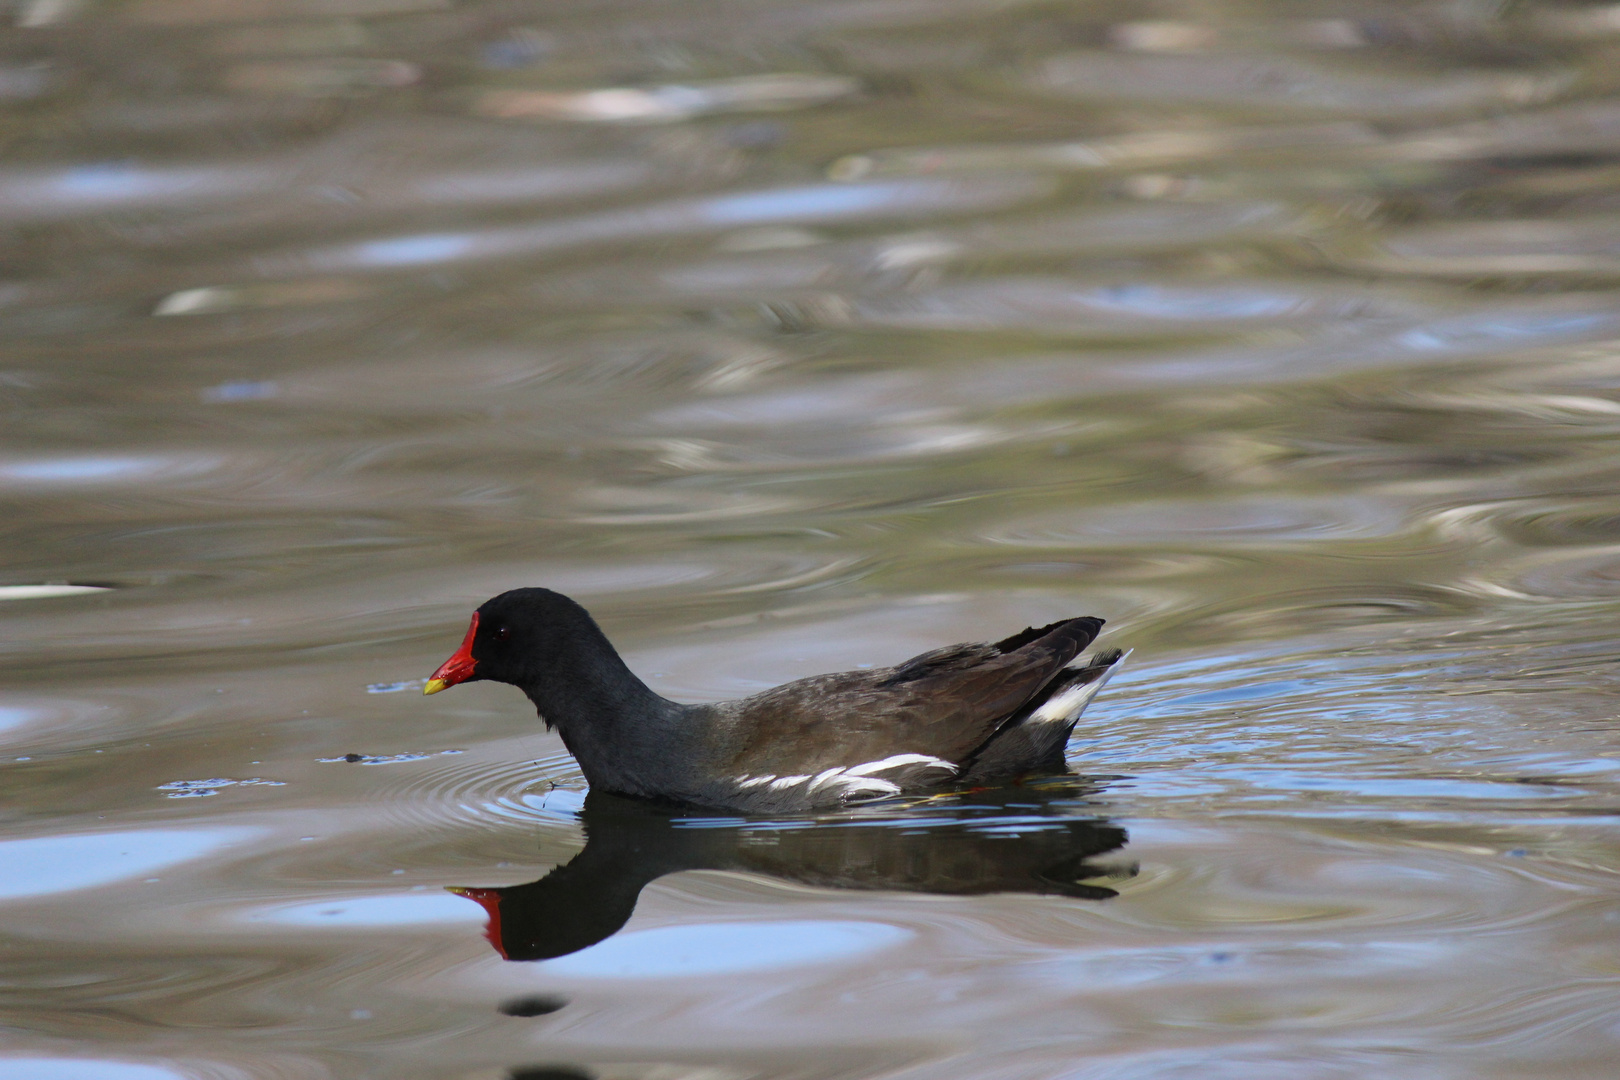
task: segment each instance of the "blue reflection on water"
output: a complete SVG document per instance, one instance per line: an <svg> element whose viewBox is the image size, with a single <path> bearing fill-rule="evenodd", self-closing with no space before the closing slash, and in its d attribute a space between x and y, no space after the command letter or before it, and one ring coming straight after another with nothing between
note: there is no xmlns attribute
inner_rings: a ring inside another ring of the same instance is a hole
<svg viewBox="0 0 1620 1080"><path fill-rule="evenodd" d="M1246 784L1287 792L1309 791L1341 793L1368 797L1419 799L1475 799L1498 800L1555 799L1577 797L1588 793L1572 786L1483 779L1474 780L1439 777L1365 777L1303 772L1276 768L1211 769L1215 774L1236 773Z"/></svg>
<svg viewBox="0 0 1620 1080"><path fill-rule="evenodd" d="M1237 289L1179 289L1147 284L1117 285L1086 295L1085 300L1091 306L1156 317L1178 319L1223 318L1254 318L1283 315L1303 305L1300 297Z"/></svg>
<svg viewBox="0 0 1620 1080"><path fill-rule="evenodd" d="M1314 684L1304 680L1284 680L1244 685L1209 691L1176 698L1158 703L1162 706L1218 703L1256 699L1309 690Z"/></svg>
<svg viewBox="0 0 1620 1080"><path fill-rule="evenodd" d="M857 186L829 185L806 186L728 196L709 200L703 208L705 216L715 224L729 226L857 213L897 202L914 184L887 183Z"/></svg>
<svg viewBox="0 0 1620 1080"><path fill-rule="evenodd" d="M15 480L39 482L85 482L115 479L152 471L164 463L159 460L142 457L80 457L21 462L0 466L0 476Z"/></svg>
<svg viewBox="0 0 1620 1080"><path fill-rule="evenodd" d="M15 899L83 889L149 873L204 856L256 834L257 830L240 827L203 830L152 830L43 837L0 841L0 899Z"/></svg>
<svg viewBox="0 0 1620 1080"><path fill-rule="evenodd" d="M0 706L0 732L19 726L38 718L40 714L35 710L11 706Z"/></svg>
<svg viewBox="0 0 1620 1080"><path fill-rule="evenodd" d="M1495 315L1466 317L1407 331L1399 336L1397 343L1406 348L1427 352L1462 350L1500 344L1509 344L1523 340L1550 339L1581 335L1602 329L1614 321L1614 316L1606 314L1525 314L1513 316Z"/></svg>
<svg viewBox="0 0 1620 1080"><path fill-rule="evenodd" d="M152 1065L86 1058L14 1057L0 1057L0 1080L184 1080L181 1074Z"/></svg>
<svg viewBox="0 0 1620 1080"><path fill-rule="evenodd" d="M454 260L468 254L473 246L473 238L464 234L445 233L410 236L372 242L361 245L358 250L359 261L367 265L382 266L409 266Z"/></svg>
<svg viewBox="0 0 1620 1080"><path fill-rule="evenodd" d="M481 911L458 896L436 891L429 892L341 898L261 909L248 915L249 922L266 922L305 927L327 927L347 929L455 922L480 923L485 918Z"/></svg>
<svg viewBox="0 0 1620 1080"><path fill-rule="evenodd" d="M75 196L103 197L136 194L150 187L150 177L127 165L112 163L97 163L69 169L61 174L55 185L59 193Z"/></svg>
<svg viewBox="0 0 1620 1080"><path fill-rule="evenodd" d="M622 934L568 956L542 963L548 973L595 978L656 978L735 973L835 961L896 946L913 937L913 931L893 925L861 921L797 920L676 925Z"/></svg>

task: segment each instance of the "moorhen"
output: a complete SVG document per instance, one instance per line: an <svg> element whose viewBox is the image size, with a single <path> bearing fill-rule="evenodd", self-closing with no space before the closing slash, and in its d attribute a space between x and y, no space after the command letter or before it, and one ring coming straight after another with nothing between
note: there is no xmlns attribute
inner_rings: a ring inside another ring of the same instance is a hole
<svg viewBox="0 0 1620 1080"><path fill-rule="evenodd" d="M827 674L794 681L742 699L690 706L662 698L632 673L583 606L543 587L507 591L478 607L460 648L424 685L425 695L467 681L492 680L515 685L530 698L548 729L555 727L593 789L630 796L754 812L811 810L956 786L988 786L1032 773L1064 771L1063 749L1078 716L1125 655L1113 649L1077 666L1068 666L1098 635L1104 620L1085 616L1025 630L999 642L954 644L926 652L896 666Z"/></svg>

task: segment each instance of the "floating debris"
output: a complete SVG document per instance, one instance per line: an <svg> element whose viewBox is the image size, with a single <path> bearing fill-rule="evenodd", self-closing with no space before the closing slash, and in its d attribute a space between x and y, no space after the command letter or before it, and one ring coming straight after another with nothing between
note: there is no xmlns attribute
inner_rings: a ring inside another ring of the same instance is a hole
<svg viewBox="0 0 1620 1080"><path fill-rule="evenodd" d="M364 755L356 753L350 753L337 757L316 759L321 763L343 763L376 765L421 760L428 758L430 754L420 753L406 753L391 755Z"/></svg>
<svg viewBox="0 0 1620 1080"><path fill-rule="evenodd" d="M840 76L793 74L773 74L640 88L624 87L565 93L513 89L488 91L473 105L476 114L505 119L542 118L586 122L673 122L712 113L786 110L823 104L855 93L861 86L856 79Z"/></svg>
<svg viewBox="0 0 1620 1080"><path fill-rule="evenodd" d="M422 753L412 752L389 755L368 755L356 753L348 753L341 756L316 759L321 763L342 763L372 765L387 764L421 760L434 756L458 755L466 752L458 748L431 753Z"/></svg>
<svg viewBox="0 0 1620 1080"><path fill-rule="evenodd" d="M427 680L422 678L402 681L368 684L365 689L368 694L387 694L422 690Z"/></svg>
<svg viewBox="0 0 1620 1080"><path fill-rule="evenodd" d="M62 583L0 586L0 601L52 598L111 591L111 586L81 585Z"/></svg>
<svg viewBox="0 0 1620 1080"><path fill-rule="evenodd" d="M182 780L169 782L158 786L155 790L166 791L168 798L186 798L207 797L217 795L220 789L228 787L263 786L286 786L284 782L255 777L241 780L230 778L213 778L201 780Z"/></svg>

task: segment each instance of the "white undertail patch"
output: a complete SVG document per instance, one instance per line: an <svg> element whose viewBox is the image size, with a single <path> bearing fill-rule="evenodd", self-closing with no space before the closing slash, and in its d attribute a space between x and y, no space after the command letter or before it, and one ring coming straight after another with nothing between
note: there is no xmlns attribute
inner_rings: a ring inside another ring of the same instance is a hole
<svg viewBox="0 0 1620 1080"><path fill-rule="evenodd" d="M1122 667L1131 652L1127 651L1091 682L1065 690L1046 702L1031 714L1026 723L1073 723L1089 703L1117 671Z"/></svg>

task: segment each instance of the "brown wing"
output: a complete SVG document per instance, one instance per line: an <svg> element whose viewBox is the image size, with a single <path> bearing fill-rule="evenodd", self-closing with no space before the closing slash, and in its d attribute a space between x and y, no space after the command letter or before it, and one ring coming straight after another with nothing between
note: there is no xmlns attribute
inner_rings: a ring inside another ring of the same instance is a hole
<svg viewBox="0 0 1620 1080"><path fill-rule="evenodd" d="M1029 630L999 644L979 643L954 645L924 653L893 668L837 673L798 680L731 704L728 768L739 774L807 775L903 753L925 754L960 763L1046 685L1071 660L1097 636L1103 620L1087 617Z"/></svg>

